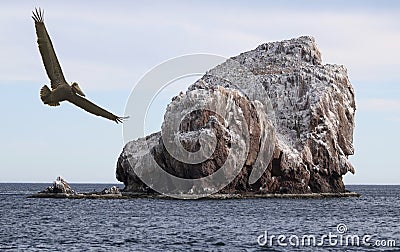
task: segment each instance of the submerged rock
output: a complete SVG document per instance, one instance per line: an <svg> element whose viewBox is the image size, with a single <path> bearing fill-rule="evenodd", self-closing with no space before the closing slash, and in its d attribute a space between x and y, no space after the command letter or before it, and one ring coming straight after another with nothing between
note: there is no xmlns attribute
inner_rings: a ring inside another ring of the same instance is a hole
<svg viewBox="0 0 400 252"><path fill-rule="evenodd" d="M170 192L174 188L174 183L165 183L166 177L159 176L154 177L154 161L165 171L177 177L188 179L203 178L221 169L226 162L233 162L231 166L240 164L238 173L224 170L222 178L238 175L219 192L224 193L250 193L258 194L281 193L345 193L345 187L341 177L348 172L356 172L347 157L354 153L353 142L354 116L355 112L354 90L348 78L346 68L338 65L323 65L320 53L312 37L302 37L295 39L263 44L251 51L243 53L212 69L185 92L173 98L167 109L164 119L163 132L168 128L165 124L179 119L179 132L174 135L183 147L181 152L196 153L200 148L213 149L212 155L204 162L193 164L177 160L160 132L127 143L118 159L116 173L118 180L125 184L124 191L143 193L153 192L149 185L142 182L138 175L151 177L151 185L163 182ZM191 109L190 104L195 99L211 104L216 108L222 107L226 113L218 114L206 109ZM210 188L206 180L198 184L194 183L185 193ZM234 139L247 142L240 150L232 154ZM260 176L251 174L262 167ZM236 117L239 113L244 117L240 120ZM248 132L242 127L245 123Z"/></svg>

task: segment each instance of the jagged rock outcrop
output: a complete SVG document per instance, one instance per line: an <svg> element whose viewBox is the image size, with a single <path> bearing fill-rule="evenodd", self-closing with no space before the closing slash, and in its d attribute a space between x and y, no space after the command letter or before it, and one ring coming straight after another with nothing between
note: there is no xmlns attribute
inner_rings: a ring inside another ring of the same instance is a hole
<svg viewBox="0 0 400 252"><path fill-rule="evenodd" d="M153 191L137 175L154 174L152 159L168 173L178 177L190 179L202 178L214 173L233 158L233 164L241 164L239 172L223 170L225 178L235 175L234 179L220 191L224 193L278 193L345 192L342 176L348 172L354 173L354 169L348 160L348 156L353 154L353 134L355 109L354 92L347 75L346 67L335 65L323 65L320 53L313 38L309 37L301 37L296 39L263 44L251 51L243 53L212 69L185 92L174 97L167 109L163 126L163 133L168 127L165 123L178 120L179 124L179 132L175 135L185 151L195 153L201 148L214 150L207 160L196 165L178 160L168 147L169 142L158 133L127 143L118 160L116 173L117 179L125 184L125 191L138 192L148 192ZM193 109L189 105L197 104L194 99L213 104L213 109ZM234 156L229 154L233 149L232 144L235 139L240 139L246 142ZM258 169L262 167L262 172L256 181L251 181L252 172ZM198 184L193 184L193 189L210 186L206 180ZM165 180L165 176L151 179L152 184ZM166 186L170 191L175 187L172 183ZM237 156L244 151L245 157ZM238 119L237 115L241 113L242 119ZM242 124L246 125L248 132L244 129ZM212 112L219 108L219 113Z"/></svg>
<svg viewBox="0 0 400 252"><path fill-rule="evenodd" d="M53 185L48 187L44 190L39 193L56 194L65 194L72 195L76 194L75 192L65 180L59 176L58 176L56 180L53 183Z"/></svg>
<svg viewBox="0 0 400 252"><path fill-rule="evenodd" d="M114 186L110 187L112 188L106 188L101 191L100 194L105 195L122 195L121 192L118 187Z"/></svg>
<svg viewBox="0 0 400 252"><path fill-rule="evenodd" d="M71 187L64 179L59 176L53 183L53 185L48 187L44 190L29 196L29 198L60 198L83 199L114 199L129 198L123 195L118 187L114 186L110 187L111 188L106 188L99 192L98 191L94 191L79 193L81 192L75 192Z"/></svg>

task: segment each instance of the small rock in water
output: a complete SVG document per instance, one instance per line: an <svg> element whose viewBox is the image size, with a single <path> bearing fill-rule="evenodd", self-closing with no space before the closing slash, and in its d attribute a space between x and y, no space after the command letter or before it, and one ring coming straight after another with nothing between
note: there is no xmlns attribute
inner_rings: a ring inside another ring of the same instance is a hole
<svg viewBox="0 0 400 252"><path fill-rule="evenodd" d="M114 186L110 187L112 188L106 188L103 190L102 190L101 194L108 194L117 195L121 195L121 193L118 187Z"/></svg>
<svg viewBox="0 0 400 252"><path fill-rule="evenodd" d="M58 176L56 180L53 183L53 185L48 187L40 193L57 193L72 194L72 195L76 194L75 192L65 180L59 176Z"/></svg>

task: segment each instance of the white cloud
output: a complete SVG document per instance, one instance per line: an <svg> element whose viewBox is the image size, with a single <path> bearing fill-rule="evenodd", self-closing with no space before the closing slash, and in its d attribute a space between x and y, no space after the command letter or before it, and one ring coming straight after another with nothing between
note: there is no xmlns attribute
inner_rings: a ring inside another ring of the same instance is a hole
<svg viewBox="0 0 400 252"><path fill-rule="evenodd" d="M399 112L400 114L400 99L389 99L375 98L372 98L368 99L359 99L357 102L357 109L363 110L365 111L392 112Z"/></svg>
<svg viewBox="0 0 400 252"><path fill-rule="evenodd" d="M227 56L234 56L241 52L255 48L258 44L270 41L288 39L302 35L310 35L315 36L325 63L344 64L349 70L350 78L359 81L381 81L398 79L396 70L400 67L398 46L400 42L399 16L394 12L386 11L373 13L369 12L361 12L317 11L306 7L297 9L262 6L254 8L236 6L229 7L222 4L194 5L157 2L157 5L130 3L111 5L100 4L96 6L77 3L57 5L46 1L46 24L67 78L90 84L90 88L104 89L117 80L119 88L131 88L132 84L150 68L169 58L189 53L207 52ZM5 26L0 27L0 32L5 35L0 40L1 58L6 60L0 61L0 80L26 80L43 81L45 75L36 46L33 22L30 18L30 12L33 7L31 3L7 6L1 10L0 21L14 24L13 27Z"/></svg>
<svg viewBox="0 0 400 252"><path fill-rule="evenodd" d="M387 120L393 122L400 123L400 115L396 116L394 116L387 118Z"/></svg>

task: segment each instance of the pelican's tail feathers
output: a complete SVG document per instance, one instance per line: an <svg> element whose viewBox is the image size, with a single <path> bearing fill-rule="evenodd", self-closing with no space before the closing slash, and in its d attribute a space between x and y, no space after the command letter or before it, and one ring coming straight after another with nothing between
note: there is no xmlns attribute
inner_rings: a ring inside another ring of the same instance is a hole
<svg viewBox="0 0 400 252"><path fill-rule="evenodd" d="M49 99L51 94L51 90L49 89L47 85L45 85L41 88L40 93L40 97L42 101L46 104L46 103Z"/></svg>
<svg viewBox="0 0 400 252"><path fill-rule="evenodd" d="M47 85L45 85L41 88L40 93L40 97L44 104L46 104L52 106L58 106L59 104L60 103L51 101L51 91Z"/></svg>

